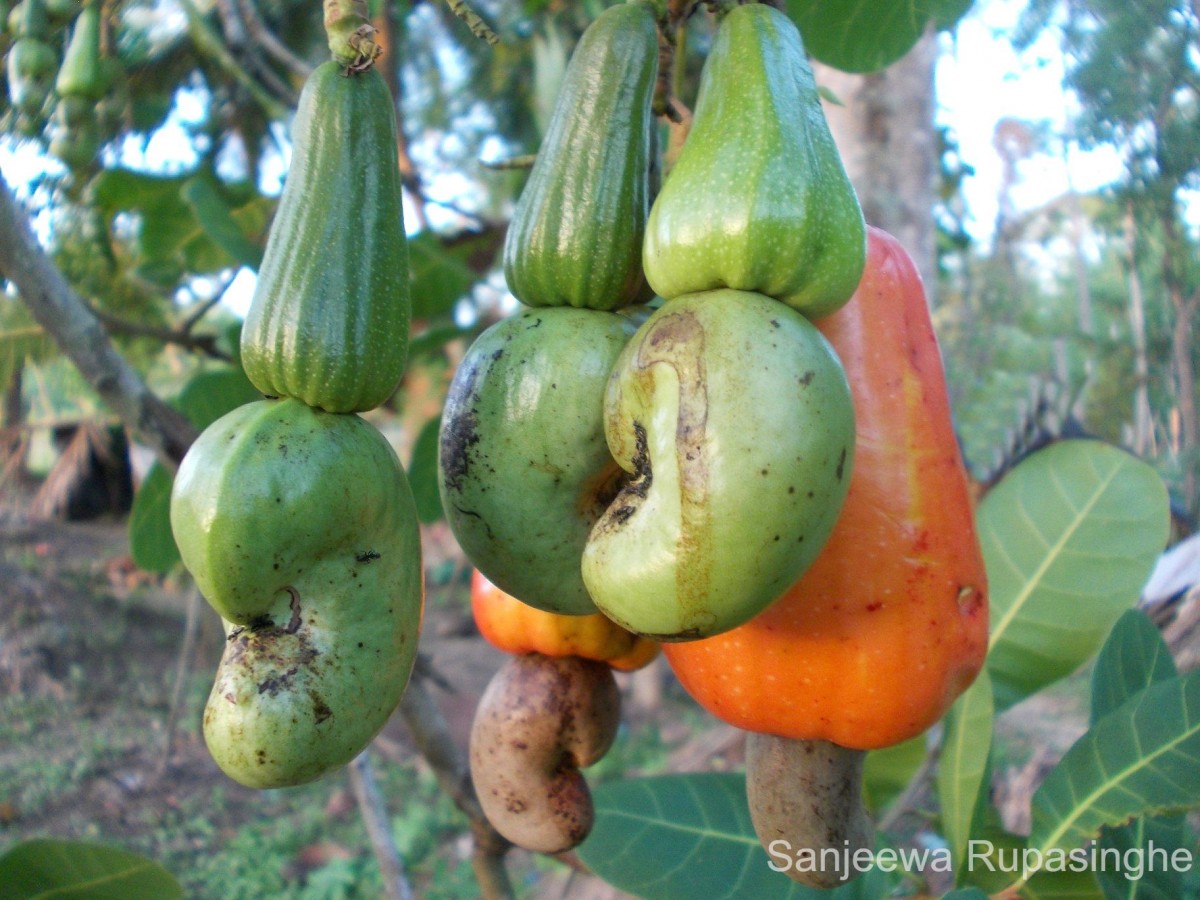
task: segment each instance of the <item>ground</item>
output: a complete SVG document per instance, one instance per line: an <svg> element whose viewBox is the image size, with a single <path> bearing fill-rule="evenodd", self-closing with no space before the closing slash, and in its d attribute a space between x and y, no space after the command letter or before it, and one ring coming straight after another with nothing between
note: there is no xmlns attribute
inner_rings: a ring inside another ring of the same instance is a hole
<svg viewBox="0 0 1200 900"><path fill-rule="evenodd" d="M143 853L166 866L195 898L322 898L379 896L377 869L344 772L301 788L262 792L245 789L225 777L210 759L199 731L200 716L221 650L222 638L218 617L202 602L199 635L187 672L170 750L167 735L190 589L184 577L160 579L138 571L129 559L124 520L111 517L88 523L30 523L10 505L0 504L0 845L0 853L25 837L41 836L101 840ZM474 897L478 893L469 867L465 820L436 786L432 773L411 749L403 721L396 715L374 746L373 761L398 843L420 897ZM462 567L450 561L433 566L422 646L438 683L430 686L460 746L464 746L477 698L503 658L473 631ZM668 766L670 749L679 748L686 758L709 752L679 720L665 727L646 721L626 731L607 763L610 772ZM608 889L554 861L513 852L509 864L523 896L612 897ZM427 534L427 555L437 561L446 540L435 530Z"/></svg>

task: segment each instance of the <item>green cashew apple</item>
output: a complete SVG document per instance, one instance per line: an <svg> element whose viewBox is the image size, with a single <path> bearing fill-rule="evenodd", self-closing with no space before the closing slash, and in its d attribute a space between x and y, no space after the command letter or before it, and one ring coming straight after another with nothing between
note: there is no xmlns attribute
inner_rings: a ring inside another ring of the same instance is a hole
<svg viewBox="0 0 1200 900"><path fill-rule="evenodd" d="M848 487L855 437L853 410L846 376L831 346L805 317L772 299L756 293L720 290L671 299L641 326L616 363L605 396L605 429L612 455L631 478L594 527L583 553L581 573L598 610L626 629L660 641L694 640L726 631L752 618L780 596L813 561L832 529Z"/></svg>
<svg viewBox="0 0 1200 900"><path fill-rule="evenodd" d="M422 612L421 561L416 511L407 480L392 448L374 427L356 416L324 413L291 399L248 403L217 420L195 442L180 465L171 499L171 525L184 562L202 593L225 621L228 640L204 714L204 737L217 764L234 780L257 789L307 783L353 759L382 728L400 700L414 661Z"/></svg>
<svg viewBox="0 0 1200 900"><path fill-rule="evenodd" d="M471 346L453 379L444 409L439 444L440 491L447 518L460 545L479 570L498 587L530 605L556 613L584 615L596 612L580 574L580 557L591 528L619 488L622 473L609 452L603 426L604 393L611 368L634 330L633 321L613 313L557 307L523 311L488 328Z"/></svg>
<svg viewBox="0 0 1200 900"><path fill-rule="evenodd" d="M653 205L646 229L643 263L650 284L663 298L724 287L767 294L813 318L831 314L846 302L857 287L865 262L866 242L862 212L831 136L798 31L784 14L759 2L733 8L723 19L704 67L692 125L681 153Z"/></svg>

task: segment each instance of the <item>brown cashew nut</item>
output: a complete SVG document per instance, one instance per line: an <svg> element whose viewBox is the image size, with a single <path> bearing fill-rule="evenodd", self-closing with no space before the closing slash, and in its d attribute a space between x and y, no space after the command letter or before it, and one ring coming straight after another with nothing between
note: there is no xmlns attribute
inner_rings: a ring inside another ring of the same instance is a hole
<svg viewBox="0 0 1200 900"><path fill-rule="evenodd" d="M785 871L795 882L826 890L851 880L863 871L853 863L856 853L873 847L873 830L861 800L862 774L866 753L819 740L799 740L749 732L746 743L747 797L754 827L761 843L774 860L785 854L794 862ZM808 849L813 855L801 865L797 854Z"/></svg>
<svg viewBox="0 0 1200 900"><path fill-rule="evenodd" d="M594 819L589 789L579 769L598 761L612 744L619 726L620 696L610 668L606 664L574 657L550 657L531 653L509 660L492 678L478 705L470 738L470 768L476 791L484 812L499 833L516 845L534 852L559 853L577 845L588 835Z"/></svg>

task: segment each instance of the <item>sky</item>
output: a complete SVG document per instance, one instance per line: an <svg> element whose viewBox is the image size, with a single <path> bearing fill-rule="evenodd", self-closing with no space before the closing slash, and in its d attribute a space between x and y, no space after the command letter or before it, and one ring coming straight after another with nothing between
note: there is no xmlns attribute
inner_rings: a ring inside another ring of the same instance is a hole
<svg viewBox="0 0 1200 900"><path fill-rule="evenodd" d="M1018 55L1007 41L1025 4L1022 0L979 0L953 33L942 35L943 49L936 72L939 124L949 126L958 140L962 159L975 169L975 175L966 179L963 190L970 217L967 230L981 243L990 243L998 207L997 195L1003 165L992 145L994 125L1004 117L1050 122L1052 133L1063 134L1074 99L1063 90L1064 61L1054 32L1045 32L1027 52ZM1014 190L1014 200L1019 209L1033 209L1073 187L1083 193L1116 181L1122 172L1119 156L1110 149L1085 153L1073 148L1065 161L1060 154L1036 156L1018 166L1021 182Z"/></svg>

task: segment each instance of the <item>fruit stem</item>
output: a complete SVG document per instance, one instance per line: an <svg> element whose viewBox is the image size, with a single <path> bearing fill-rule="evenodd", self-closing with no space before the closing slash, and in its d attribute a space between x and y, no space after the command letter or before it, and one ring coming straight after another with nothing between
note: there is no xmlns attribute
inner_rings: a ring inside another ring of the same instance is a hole
<svg viewBox="0 0 1200 900"><path fill-rule="evenodd" d="M344 74L350 76L370 69L383 50L376 40L377 31L370 21L367 0L324 0L324 25L333 59L344 67Z"/></svg>

